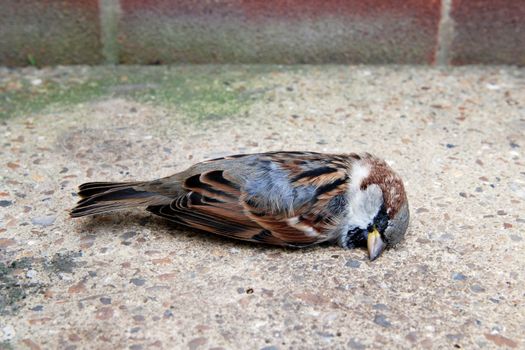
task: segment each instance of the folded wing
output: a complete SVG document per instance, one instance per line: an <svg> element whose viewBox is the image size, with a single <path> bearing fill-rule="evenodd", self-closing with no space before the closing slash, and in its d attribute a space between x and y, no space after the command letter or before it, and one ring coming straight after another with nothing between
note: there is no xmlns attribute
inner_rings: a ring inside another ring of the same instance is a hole
<svg viewBox="0 0 525 350"><path fill-rule="evenodd" d="M223 159L203 163L203 171L199 172L194 169L182 184L187 193L174 199L169 205L156 205L147 207L151 212L186 226L241 240L288 246L305 246L332 239L334 229L338 226L344 204L348 178L344 164L336 159L321 158L312 160L318 154L290 153L279 152L247 157L243 160L237 157L231 161L241 162L244 166L236 166L234 171L227 168ZM217 168L212 165L215 161Z"/></svg>

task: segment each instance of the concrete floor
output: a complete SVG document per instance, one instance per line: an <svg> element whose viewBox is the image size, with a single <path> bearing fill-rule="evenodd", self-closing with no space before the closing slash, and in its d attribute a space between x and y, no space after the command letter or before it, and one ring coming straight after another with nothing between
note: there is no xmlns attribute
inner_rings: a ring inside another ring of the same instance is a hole
<svg viewBox="0 0 525 350"><path fill-rule="evenodd" d="M189 349L456 348L523 348L525 344L525 70L509 67L480 67L458 68L310 66L296 67L182 67L69 68L9 70L0 68L1 139L0 176L0 348L40 349L55 348ZM115 215L71 220L67 211L76 203L75 188L84 181L151 179L169 174L205 159L227 154L270 150L307 150L333 152L367 151L386 158L405 180L413 215L405 242L371 263L363 250L345 250L331 246L294 250L240 243L178 228L139 209Z"/></svg>

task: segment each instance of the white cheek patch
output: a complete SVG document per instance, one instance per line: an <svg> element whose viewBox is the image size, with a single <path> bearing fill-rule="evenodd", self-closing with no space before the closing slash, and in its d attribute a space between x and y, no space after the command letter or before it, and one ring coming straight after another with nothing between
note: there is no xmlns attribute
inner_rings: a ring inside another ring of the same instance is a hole
<svg viewBox="0 0 525 350"><path fill-rule="evenodd" d="M378 185L372 184L364 190L351 188L348 192L349 204L348 208L349 208L347 219L348 228L353 228L358 227L365 230L369 225L373 223L373 220L379 211L383 202L383 197L382 192Z"/></svg>

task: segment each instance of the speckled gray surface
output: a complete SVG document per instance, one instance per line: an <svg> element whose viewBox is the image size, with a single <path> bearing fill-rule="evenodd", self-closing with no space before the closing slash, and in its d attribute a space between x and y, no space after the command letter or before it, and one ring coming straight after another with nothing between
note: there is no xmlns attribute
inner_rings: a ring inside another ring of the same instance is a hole
<svg viewBox="0 0 525 350"><path fill-rule="evenodd" d="M198 102L185 109L183 102L157 101L159 86L149 85L141 98L120 92L143 88L125 84L135 76L154 69L163 77L163 68L126 68L125 74L117 69L76 67L41 70L0 70L4 109L17 116L1 121L2 150L0 160L0 348L64 348L194 349L403 348L522 348L525 344L525 159L525 69L494 67L449 68L309 66L282 68L225 67L238 78L218 85L235 93L236 108L221 109L228 99L202 102L216 105L214 114ZM406 241L371 264L363 251L324 246L302 251L245 244L183 230L139 210L72 221L67 212L77 200L73 194L78 183L99 180L149 179L166 175L204 159L226 154L280 149L337 152L368 151L384 157L404 177L413 215ZM93 72L117 78L118 86L70 103L54 102L27 113L23 103L13 107L10 89L42 88L53 81L88 81ZM210 67L184 67L190 76ZM175 67L166 76L177 75Z"/></svg>

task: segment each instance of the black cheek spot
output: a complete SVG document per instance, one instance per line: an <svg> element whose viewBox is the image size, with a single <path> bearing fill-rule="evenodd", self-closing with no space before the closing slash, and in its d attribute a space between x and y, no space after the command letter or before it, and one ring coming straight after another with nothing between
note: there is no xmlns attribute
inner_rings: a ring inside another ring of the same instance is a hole
<svg viewBox="0 0 525 350"><path fill-rule="evenodd" d="M365 246L366 246L367 238L368 234L367 230L363 230L357 227L357 228L352 229L347 232L347 246L350 248Z"/></svg>

